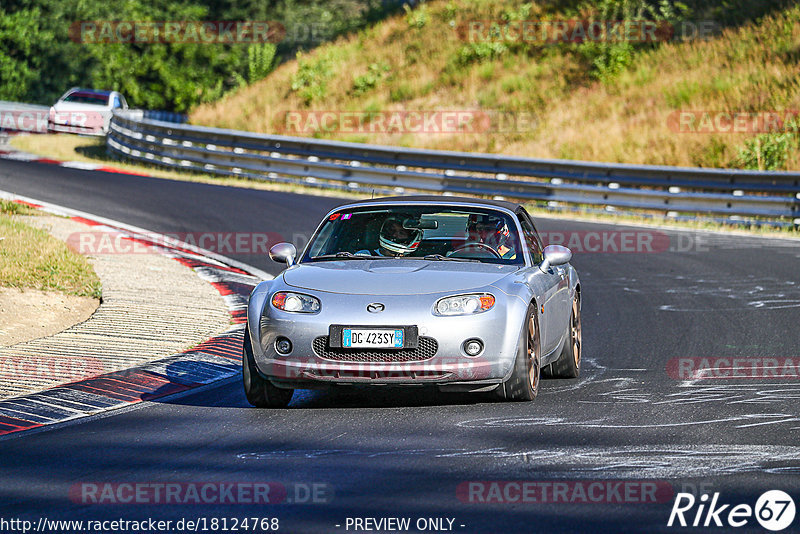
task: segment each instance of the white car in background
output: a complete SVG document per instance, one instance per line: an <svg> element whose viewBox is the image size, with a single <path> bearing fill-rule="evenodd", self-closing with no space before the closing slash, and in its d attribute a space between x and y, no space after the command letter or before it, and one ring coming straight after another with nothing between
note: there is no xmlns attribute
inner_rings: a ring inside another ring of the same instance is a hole
<svg viewBox="0 0 800 534"><path fill-rule="evenodd" d="M103 135L107 133L114 110L123 110L128 109L128 105L123 95L116 91L76 88L69 89L51 108L48 119L48 131L95 135Z"/></svg>

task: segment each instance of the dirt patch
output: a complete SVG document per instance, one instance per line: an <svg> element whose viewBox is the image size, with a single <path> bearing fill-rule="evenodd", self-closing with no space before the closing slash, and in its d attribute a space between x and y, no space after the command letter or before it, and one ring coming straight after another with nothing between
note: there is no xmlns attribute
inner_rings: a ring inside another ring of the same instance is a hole
<svg viewBox="0 0 800 534"><path fill-rule="evenodd" d="M82 297L30 289L21 290L16 288L0 288L0 348L58 333L73 325L84 321L90 317L99 306L99 300L89 297Z"/></svg>

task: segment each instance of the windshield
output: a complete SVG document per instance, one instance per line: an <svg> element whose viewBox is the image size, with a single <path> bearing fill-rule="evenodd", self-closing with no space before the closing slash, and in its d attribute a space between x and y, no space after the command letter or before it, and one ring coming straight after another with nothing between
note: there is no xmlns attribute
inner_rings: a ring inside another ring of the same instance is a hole
<svg viewBox="0 0 800 534"><path fill-rule="evenodd" d="M106 105L108 100L108 96L100 94L81 92L76 92L70 94L63 99L64 102L68 102L85 104Z"/></svg>
<svg viewBox="0 0 800 534"><path fill-rule="evenodd" d="M402 205L337 211L330 215L313 239L302 262L350 259L379 258L383 259L410 258L444 261L474 261L503 264L524 264L519 238L513 218L502 212L491 209Z"/></svg>

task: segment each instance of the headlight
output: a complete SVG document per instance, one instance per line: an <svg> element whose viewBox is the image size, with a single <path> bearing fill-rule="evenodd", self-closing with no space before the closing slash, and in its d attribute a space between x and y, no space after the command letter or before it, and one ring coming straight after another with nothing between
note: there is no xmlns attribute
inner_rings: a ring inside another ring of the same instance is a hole
<svg viewBox="0 0 800 534"><path fill-rule="evenodd" d="M276 308L287 312L306 313L318 313L321 307L320 302L317 298L307 295L290 292L276 292L272 298L272 305Z"/></svg>
<svg viewBox="0 0 800 534"><path fill-rule="evenodd" d="M443 298L436 302L434 309L434 314L443 316L460 315L466 315L485 312L492 308L495 303L495 299L493 295L489 294L472 294L470 295L462 295Z"/></svg>

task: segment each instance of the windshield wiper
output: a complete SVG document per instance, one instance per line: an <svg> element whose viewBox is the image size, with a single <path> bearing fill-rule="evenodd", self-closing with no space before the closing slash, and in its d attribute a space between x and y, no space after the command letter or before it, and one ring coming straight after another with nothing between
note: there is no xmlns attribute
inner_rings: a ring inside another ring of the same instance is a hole
<svg viewBox="0 0 800 534"><path fill-rule="evenodd" d="M430 254L420 258L422 259L432 261L449 261L472 262L480 262L480 260L472 258L458 258L450 257L439 254Z"/></svg>
<svg viewBox="0 0 800 534"><path fill-rule="evenodd" d="M318 256L314 256L310 258L311 260L344 259L386 259L391 257L369 255L355 254L345 251L341 251L334 254L327 254Z"/></svg>

